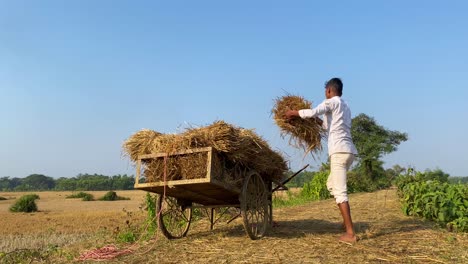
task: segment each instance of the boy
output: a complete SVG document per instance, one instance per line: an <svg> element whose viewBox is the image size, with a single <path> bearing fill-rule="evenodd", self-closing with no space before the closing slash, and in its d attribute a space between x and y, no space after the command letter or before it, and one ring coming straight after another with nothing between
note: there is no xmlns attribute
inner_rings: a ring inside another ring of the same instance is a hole
<svg viewBox="0 0 468 264"><path fill-rule="evenodd" d="M319 115L324 115L323 126L328 132L328 152L330 160L330 174L327 181L327 188L334 197L341 213L346 231L339 239L340 242L351 243L355 243L357 239L354 232L347 192L347 177L346 173L352 163L357 152L351 137L351 114L349 106L341 98L343 87L342 81L338 78L331 78L325 85L325 93L326 99L314 109L291 110L286 113L287 119L296 118L318 118Z"/></svg>

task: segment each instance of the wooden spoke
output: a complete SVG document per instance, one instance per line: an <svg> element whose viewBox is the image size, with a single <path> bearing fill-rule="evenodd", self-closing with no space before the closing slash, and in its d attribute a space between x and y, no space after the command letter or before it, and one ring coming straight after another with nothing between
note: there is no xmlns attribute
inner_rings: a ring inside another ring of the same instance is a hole
<svg viewBox="0 0 468 264"><path fill-rule="evenodd" d="M163 197L161 194L158 199L157 206L157 212L161 212L158 218L158 225L163 235L170 239L175 239L185 237L189 229L192 217L192 210L191 205L187 206L187 203L183 203L179 202L176 198L170 197Z"/></svg>
<svg viewBox="0 0 468 264"><path fill-rule="evenodd" d="M255 172L250 172L247 176L244 181L243 187L240 198L242 215L245 229L250 238L254 240L258 239L264 236L266 232L269 220L268 197L268 191L261 177Z"/></svg>

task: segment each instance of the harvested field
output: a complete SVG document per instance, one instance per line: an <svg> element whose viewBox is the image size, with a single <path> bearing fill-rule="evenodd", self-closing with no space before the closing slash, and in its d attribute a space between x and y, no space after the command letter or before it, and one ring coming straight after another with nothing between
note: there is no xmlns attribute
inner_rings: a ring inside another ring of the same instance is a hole
<svg viewBox="0 0 468 264"><path fill-rule="evenodd" d="M0 229L0 236L4 239L0 240L0 252L6 252L20 248L37 248L51 244L59 246L79 242L94 235L99 232L110 233L125 226L125 221L129 219L127 212L133 212L134 219L143 219L145 214L139 208L142 203L145 192L139 191L116 191L119 195L132 198L131 200L113 201L82 201L78 199L65 199L72 192L34 192L41 197L36 202L40 212L30 213L9 213L9 207L15 202L15 198L18 198L27 193L15 192L0 193L9 200L0 201L0 217L2 225ZM102 196L107 192L95 191L90 193L97 198Z"/></svg>
<svg viewBox="0 0 468 264"><path fill-rule="evenodd" d="M246 235L239 221L227 225L219 224L214 231L207 231L207 222L200 222L194 229L190 230L187 238L179 240L169 241L161 236L150 245L143 247L132 255L119 259L125 263L140 263L144 262L159 263L468 263L468 235L451 233L435 227L433 223L405 216L401 213L395 190L385 190L374 193L354 194L350 197L355 226L362 241L353 246L338 243L337 238L341 232L340 216L333 200L314 202L303 205L275 210L275 219L279 226L274 228L266 238L256 241L250 240Z"/></svg>
<svg viewBox="0 0 468 264"><path fill-rule="evenodd" d="M144 244L132 246L133 254L110 261L112 263L301 263L468 263L468 234L451 233L437 227L432 223L416 218L406 217L401 212L395 190L386 190L373 193L351 194L350 199L356 229L361 239L357 245L351 246L338 243L336 238L341 234L340 216L333 200L313 202L298 206L275 209L274 214L278 226L273 228L268 237L255 241L250 240L245 233L240 218L228 225L222 222L216 225L214 231L208 231L208 222L206 218L194 223L186 238L169 241L158 233L155 239ZM76 257L84 251L113 242L96 239L104 228L110 229L122 226L128 218L123 209L134 212L137 218L143 219L144 213L138 214L145 192L141 191L117 191L119 195L131 197L131 201L101 202L87 202L64 198L71 192L48 192L38 193L42 198L37 202L41 212L30 214L17 214L9 213L7 204L15 200L0 201L0 215L3 225L1 229L3 251L7 243L13 242L24 247L31 246L40 247L51 243L59 245ZM57 256L49 262L56 263L69 263L70 261ZM4 197L18 197L25 193L0 193ZM106 192L90 192L98 198Z"/></svg>

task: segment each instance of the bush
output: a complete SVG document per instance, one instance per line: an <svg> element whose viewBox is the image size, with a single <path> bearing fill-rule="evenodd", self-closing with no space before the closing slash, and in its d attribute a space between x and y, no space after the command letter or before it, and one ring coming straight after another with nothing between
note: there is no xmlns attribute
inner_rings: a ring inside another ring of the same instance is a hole
<svg viewBox="0 0 468 264"><path fill-rule="evenodd" d="M94 200L94 196L91 194L84 192L80 192L76 194L73 194L66 196L67 199L72 198L81 198L83 202L84 201L92 201Z"/></svg>
<svg viewBox="0 0 468 264"><path fill-rule="evenodd" d="M437 222L441 226L447 226L449 230L468 232L468 185L458 184L451 184L444 182L426 180L424 173L416 173L416 175L410 175L400 176L397 181L397 185L399 190L399 195L401 199L403 212L407 215L418 216Z"/></svg>
<svg viewBox="0 0 468 264"><path fill-rule="evenodd" d="M125 200L130 200L130 198L118 196L116 192L112 191L108 191L103 197L99 198L100 201L108 201Z"/></svg>
<svg viewBox="0 0 468 264"><path fill-rule="evenodd" d="M35 200L39 199L39 196L35 194L27 194L29 195L24 195L17 200L10 208L11 213L12 212L34 212L38 211L37 204L36 206Z"/></svg>
<svg viewBox="0 0 468 264"><path fill-rule="evenodd" d="M315 173L315 174L311 181L307 183L305 183L303 188L301 191L301 196L304 198L312 200L318 200L327 199L331 197L326 185L329 173L328 171L323 171Z"/></svg>

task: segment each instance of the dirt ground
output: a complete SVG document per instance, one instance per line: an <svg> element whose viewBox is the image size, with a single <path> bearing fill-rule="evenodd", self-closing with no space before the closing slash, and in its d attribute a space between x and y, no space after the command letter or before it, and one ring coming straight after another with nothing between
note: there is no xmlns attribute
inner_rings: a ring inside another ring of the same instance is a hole
<svg viewBox="0 0 468 264"><path fill-rule="evenodd" d="M454 234L434 226L433 223L414 218L404 216L401 212L395 190L385 190L374 193L357 194L351 195L350 199L356 230L361 240L354 246L338 243L337 238L341 232L340 216L333 200L314 202L303 205L275 210L274 214L278 227L273 228L268 236L260 240L252 241L246 236L240 221L229 224L219 224L214 231L207 231L206 222L200 222L184 239L169 241L160 236L149 244L141 247L133 253L116 261L123 263L468 263L468 234Z"/></svg>
<svg viewBox="0 0 468 264"><path fill-rule="evenodd" d="M350 196L351 207L357 233L361 240L353 246L338 243L337 238L342 232L339 213L333 200L313 202L298 206L274 209L274 218L278 226L273 228L265 238L255 241L250 240L245 233L240 218L228 225L223 222L216 225L214 231L208 231L208 221L204 219L194 223L186 238L168 241L159 232L152 241L133 245L118 245L121 249L130 248L134 253L109 261L113 263L468 263L468 234L451 233L436 226L431 222L404 216L401 212L395 190L386 190L373 193L354 194ZM70 253L76 258L86 250L114 242L99 240L100 232L108 232L124 225L128 219L144 219L145 212L140 209L145 193L141 191L119 191L118 195L132 198L128 201L102 202L85 202L63 198L71 192L48 192L38 193L42 199L37 202L40 212L29 214L8 213L8 208L15 200L0 201L0 247L7 253L9 248L43 247L52 243L60 246L63 251ZM54 257L49 263L68 263L74 261L61 257ZM25 193L0 193L0 195L9 198L18 197ZM102 196L105 192L91 192L96 197Z"/></svg>

